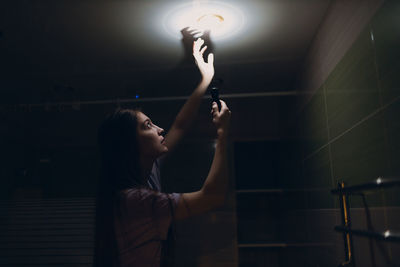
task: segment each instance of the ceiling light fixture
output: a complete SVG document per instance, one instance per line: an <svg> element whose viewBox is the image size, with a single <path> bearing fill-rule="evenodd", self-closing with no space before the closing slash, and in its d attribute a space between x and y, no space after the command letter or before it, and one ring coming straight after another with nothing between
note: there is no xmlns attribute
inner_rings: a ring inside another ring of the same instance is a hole
<svg viewBox="0 0 400 267"><path fill-rule="evenodd" d="M179 5L169 11L165 16L163 23L164 29L172 36L178 38L182 38L180 31L185 28L196 30L201 32L210 31L210 34L214 40L224 39L235 35L242 30L244 22L244 17L241 11L233 6L225 3L214 1L196 1L189 4Z"/></svg>

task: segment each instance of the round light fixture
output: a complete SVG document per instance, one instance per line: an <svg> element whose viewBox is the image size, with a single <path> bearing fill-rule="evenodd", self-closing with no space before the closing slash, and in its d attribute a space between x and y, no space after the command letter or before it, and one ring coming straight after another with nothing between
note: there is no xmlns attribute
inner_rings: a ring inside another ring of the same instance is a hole
<svg viewBox="0 0 400 267"><path fill-rule="evenodd" d="M181 39L181 30L187 28L200 31L200 32L209 31L213 39L214 40L223 39L236 34L241 30L244 23L244 18L242 12L238 9L230 5L221 2L211 1L204 2L197 2L189 4L180 5L172 9L166 14L163 22L164 28L170 35Z"/></svg>
<svg viewBox="0 0 400 267"><path fill-rule="evenodd" d="M205 14L203 15L197 19L197 24L200 29L209 30L217 30L223 27L224 18L220 15L216 14Z"/></svg>

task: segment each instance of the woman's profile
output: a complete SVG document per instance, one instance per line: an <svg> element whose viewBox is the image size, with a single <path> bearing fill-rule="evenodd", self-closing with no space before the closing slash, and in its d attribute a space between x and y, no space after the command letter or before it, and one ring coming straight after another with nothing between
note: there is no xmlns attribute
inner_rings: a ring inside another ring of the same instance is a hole
<svg viewBox="0 0 400 267"><path fill-rule="evenodd" d="M211 110L213 124L216 126L217 135L215 153L209 172L201 189L195 192L181 193L162 193L159 173L160 157L173 150L189 128L197 113L203 96L207 89L214 75L213 54L209 54L207 62L203 60L203 54L207 47L202 39L198 39L193 44L193 55L202 77L200 82L179 112L168 133L164 136L164 130L156 125L152 120L139 110L119 109L105 119L99 129L98 137L102 158L102 177L100 181L97 199L96 226L96 237L94 266L119 266L123 267L132 266L165 266L171 263L168 251L170 247L167 243L169 229L175 220L181 220L210 210L223 204L225 199L228 181L228 174L226 154L226 146L230 117L230 112L225 102L221 101L222 107L220 111L214 101Z"/></svg>

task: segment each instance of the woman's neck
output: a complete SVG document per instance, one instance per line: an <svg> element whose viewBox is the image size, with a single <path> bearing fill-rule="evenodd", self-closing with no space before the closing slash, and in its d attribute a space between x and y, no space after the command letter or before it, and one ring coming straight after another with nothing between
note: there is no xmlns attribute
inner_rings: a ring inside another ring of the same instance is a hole
<svg viewBox="0 0 400 267"><path fill-rule="evenodd" d="M141 170L141 174L142 178L147 180L148 176L149 178L149 174L150 174L155 160L151 158L141 158L140 162Z"/></svg>

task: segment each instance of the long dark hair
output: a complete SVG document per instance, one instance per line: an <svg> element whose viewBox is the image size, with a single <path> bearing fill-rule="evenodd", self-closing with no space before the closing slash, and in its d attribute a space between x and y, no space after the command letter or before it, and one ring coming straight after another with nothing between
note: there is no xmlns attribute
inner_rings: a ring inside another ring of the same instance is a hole
<svg viewBox="0 0 400 267"><path fill-rule="evenodd" d="M118 203L118 193L125 189L145 186L145 181L141 178L140 171L138 142L137 141L137 115L140 110L124 109L118 109L107 117L98 129L98 142L100 150L102 163L102 174L98 184L96 210L96 221L95 242L94 267L111 266L119 266L117 245L114 228L114 215L119 214Z"/></svg>

